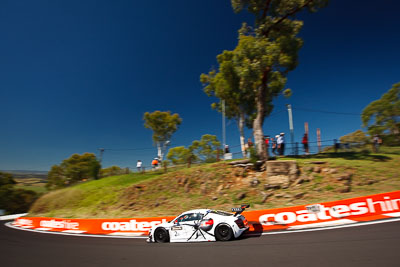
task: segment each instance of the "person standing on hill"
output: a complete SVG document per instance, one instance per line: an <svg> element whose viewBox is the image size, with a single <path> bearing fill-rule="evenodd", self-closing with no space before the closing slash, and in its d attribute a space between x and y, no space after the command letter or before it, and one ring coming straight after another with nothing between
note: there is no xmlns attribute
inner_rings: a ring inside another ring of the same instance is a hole
<svg viewBox="0 0 400 267"><path fill-rule="evenodd" d="M157 169L158 165L159 161L158 163L158 158L154 158L152 161L152 168L153 170Z"/></svg>
<svg viewBox="0 0 400 267"><path fill-rule="evenodd" d="M225 145L224 151L225 155L226 153L230 153L229 145Z"/></svg>
<svg viewBox="0 0 400 267"><path fill-rule="evenodd" d="M139 173L142 169L142 162L143 161L139 160L137 162L136 168L137 166L137 170Z"/></svg>
<svg viewBox="0 0 400 267"><path fill-rule="evenodd" d="M250 151L251 150L253 146L253 143L250 137L249 139L248 137L247 144L245 145L247 156L249 159L251 154Z"/></svg>
<svg viewBox="0 0 400 267"><path fill-rule="evenodd" d="M284 137L284 133L280 133L280 134L277 140L278 150L279 155L283 156L284 155L285 143Z"/></svg>
<svg viewBox="0 0 400 267"><path fill-rule="evenodd" d="M274 140L273 136L271 139L271 141L272 147L271 145L272 149L272 152L276 157L277 153L277 140L279 136L280 135L276 135Z"/></svg>
<svg viewBox="0 0 400 267"><path fill-rule="evenodd" d="M270 139L269 136L264 136L264 140L267 153L268 154L270 153L268 152L269 150L269 143Z"/></svg>
<svg viewBox="0 0 400 267"><path fill-rule="evenodd" d="M309 153L309 148L308 139L308 135L306 132L303 137L302 142L304 149L305 154L308 155Z"/></svg>
<svg viewBox="0 0 400 267"><path fill-rule="evenodd" d="M379 152L379 148L382 143L382 140L376 133L373 138L373 144L374 152L377 153Z"/></svg>

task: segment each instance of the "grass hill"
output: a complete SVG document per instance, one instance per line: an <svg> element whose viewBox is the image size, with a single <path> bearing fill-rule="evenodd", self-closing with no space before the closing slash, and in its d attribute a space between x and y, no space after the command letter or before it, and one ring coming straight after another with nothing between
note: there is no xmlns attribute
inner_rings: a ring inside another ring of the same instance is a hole
<svg viewBox="0 0 400 267"><path fill-rule="evenodd" d="M372 154L365 151L356 152L328 153L304 157L291 158L285 157L277 160L296 160L300 168L299 179L288 188L271 188L266 184L265 173L231 166L225 162L208 164L172 171L165 173L161 171L114 176L83 183L63 189L49 192L36 201L29 212L29 216L42 216L72 218L109 218L140 217L174 215L186 210L196 208L210 208L228 210L232 207L242 203L248 203L252 205L252 209L261 209L290 206L329 201L391 191L400 190L400 147L383 148L379 154Z"/></svg>

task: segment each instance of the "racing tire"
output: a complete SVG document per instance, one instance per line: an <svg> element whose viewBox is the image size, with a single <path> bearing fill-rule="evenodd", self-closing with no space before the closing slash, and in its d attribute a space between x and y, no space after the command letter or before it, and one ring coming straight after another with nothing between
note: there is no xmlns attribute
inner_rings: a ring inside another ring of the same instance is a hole
<svg viewBox="0 0 400 267"><path fill-rule="evenodd" d="M229 226L225 224L218 225L215 231L215 236L217 241L228 241L232 239L233 239L233 232L230 226Z"/></svg>
<svg viewBox="0 0 400 267"><path fill-rule="evenodd" d="M160 243L165 243L170 241L170 238L168 232L165 228L157 228L154 233L154 238L155 242Z"/></svg>

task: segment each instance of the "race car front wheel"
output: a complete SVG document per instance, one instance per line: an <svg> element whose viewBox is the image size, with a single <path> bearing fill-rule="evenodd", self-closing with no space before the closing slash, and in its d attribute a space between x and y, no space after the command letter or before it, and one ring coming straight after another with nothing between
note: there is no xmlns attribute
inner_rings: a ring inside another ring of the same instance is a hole
<svg viewBox="0 0 400 267"><path fill-rule="evenodd" d="M154 234L154 238L155 242L162 243L169 242L169 235L166 229L164 228L157 228Z"/></svg>
<svg viewBox="0 0 400 267"><path fill-rule="evenodd" d="M221 241L228 241L232 239L233 237L233 233L232 228L227 225L224 224L220 225L216 228L215 233L216 240Z"/></svg>

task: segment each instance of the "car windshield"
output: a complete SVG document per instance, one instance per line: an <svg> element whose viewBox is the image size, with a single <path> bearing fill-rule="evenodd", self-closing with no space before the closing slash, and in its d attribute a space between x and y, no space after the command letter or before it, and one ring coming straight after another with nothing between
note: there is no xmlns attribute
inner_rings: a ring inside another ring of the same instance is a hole
<svg viewBox="0 0 400 267"><path fill-rule="evenodd" d="M203 215L200 213L188 213L180 216L174 220L173 219L173 223L178 223L182 222L189 221L201 220Z"/></svg>

